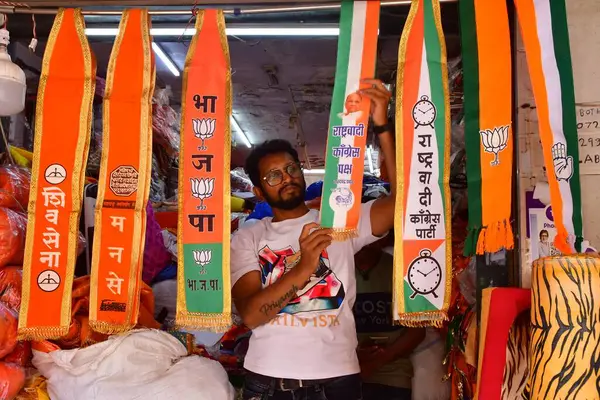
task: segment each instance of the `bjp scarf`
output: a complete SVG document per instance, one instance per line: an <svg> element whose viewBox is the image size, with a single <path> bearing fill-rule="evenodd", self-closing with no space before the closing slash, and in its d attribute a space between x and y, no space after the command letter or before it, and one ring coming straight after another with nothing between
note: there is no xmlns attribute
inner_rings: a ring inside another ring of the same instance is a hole
<svg viewBox="0 0 600 400"><path fill-rule="evenodd" d="M361 207L362 187L368 123L370 112L370 99L362 96L357 92L361 87L361 79L370 78L374 76L376 62L380 1L343 1L341 7L340 28L334 89L330 114L329 131L327 142L326 163L320 219L322 227L334 229L334 239L343 240L356 236Z"/></svg>
<svg viewBox="0 0 600 400"><path fill-rule="evenodd" d="M465 249L466 254L495 252L503 248L513 249L514 241L510 221L511 210L513 153L511 56L509 24L505 0L461 0L459 4L463 47L465 123L469 209L469 236ZM555 245L562 253L570 253L581 248L582 234L581 192L580 186L574 91L565 4L563 0L515 0L529 67L539 122L539 129L550 190L552 207L557 230Z"/></svg>
<svg viewBox="0 0 600 400"><path fill-rule="evenodd" d="M107 334L126 331L134 327L138 320L146 225L146 206L149 194L152 147L151 116L155 77L154 59L151 47L150 20L147 10L124 10L109 62L103 106L103 144L95 216L95 228L92 255L90 302L90 326L96 331Z"/></svg>
<svg viewBox="0 0 600 400"><path fill-rule="evenodd" d="M231 144L230 121L232 109L231 77L228 45L223 12L216 10L203 10L198 13L196 18L196 33L191 42L185 64L183 83L181 133L181 146L179 160L178 283L176 325L184 327L225 331L231 324L231 300L229 259L230 251L230 148Z"/></svg>
<svg viewBox="0 0 600 400"><path fill-rule="evenodd" d="M95 62L84 32L85 26L83 15L79 9L60 9L55 18L43 59L37 99L34 151L23 274L23 289L19 323L19 339L59 338L68 332L71 319L71 290L77 253L79 219L91 129L92 111L96 72Z"/></svg>
<svg viewBox="0 0 600 400"><path fill-rule="evenodd" d="M446 52L441 20L439 0L414 0L400 41L396 98L396 151L398 182L396 198L394 261L394 320L400 324L407 326L440 326L446 319L451 296L452 273L451 256L451 200L449 187L450 143L450 115Z"/></svg>

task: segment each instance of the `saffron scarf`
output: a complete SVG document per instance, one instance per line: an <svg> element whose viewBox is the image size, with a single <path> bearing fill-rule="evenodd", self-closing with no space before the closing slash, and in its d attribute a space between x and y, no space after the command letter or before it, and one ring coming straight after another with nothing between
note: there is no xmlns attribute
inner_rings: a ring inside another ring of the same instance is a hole
<svg viewBox="0 0 600 400"><path fill-rule="evenodd" d="M380 1L343 1L341 7L340 28L334 89L330 116L327 146L326 163L320 219L322 227L334 229L334 239L343 240L353 237L357 234L357 229L361 207L362 187L368 123L370 112L370 100L357 93L361 86L361 79L374 77L376 62Z"/></svg>
<svg viewBox="0 0 600 400"><path fill-rule="evenodd" d="M138 320L146 226L146 207L149 194L152 147L152 126L151 115L155 78L154 59L151 47L150 20L147 10L124 10L109 62L103 108L103 144L95 216L95 228L92 255L90 310L90 326L96 331L109 334L130 330L136 325Z"/></svg>
<svg viewBox="0 0 600 400"><path fill-rule="evenodd" d="M396 151L398 182L396 198L394 261L394 320L400 324L407 326L440 326L446 318L451 296L452 269L451 260L451 200L449 187L450 143L450 115L446 52L441 20L439 0L414 0L400 41L396 98Z"/></svg>
<svg viewBox="0 0 600 400"><path fill-rule="evenodd" d="M176 322L177 326L224 331L231 325L230 250L230 163L232 95L229 52L223 13L219 10L201 10L196 17L196 33L191 42L186 60L183 79L181 134L181 146L179 158L178 285Z"/></svg>
<svg viewBox="0 0 600 400"><path fill-rule="evenodd" d="M95 62L84 32L85 26L83 15L79 9L60 9L55 19L44 54L36 108L35 136L31 186L23 274L23 288L18 333L21 340L51 338L55 339L67 334L71 320L71 291L77 253L79 220L90 136L96 72Z"/></svg>
<svg viewBox="0 0 600 400"><path fill-rule="evenodd" d="M494 252L503 248L512 249L514 242L510 221L511 212L513 140L512 123L512 93L510 36L506 3L500 0L460 0L459 5L463 46L465 122L469 208L469 238L465 246L465 254ZM529 67L539 122L539 129L550 190L552 207L557 230L555 245L562 253L570 253L581 248L582 234L581 191L580 187L574 91L565 4L563 0L515 0Z"/></svg>

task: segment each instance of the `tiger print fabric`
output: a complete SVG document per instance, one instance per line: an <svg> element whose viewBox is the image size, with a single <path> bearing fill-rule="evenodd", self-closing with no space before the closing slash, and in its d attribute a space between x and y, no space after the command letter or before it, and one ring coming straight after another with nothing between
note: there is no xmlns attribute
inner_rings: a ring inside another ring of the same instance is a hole
<svg viewBox="0 0 600 400"><path fill-rule="evenodd" d="M510 329L506 349L506 361L504 371L502 391L502 400L521 400L527 384L529 370L528 366L529 356L530 332L530 311L528 310L519 315Z"/></svg>
<svg viewBox="0 0 600 400"><path fill-rule="evenodd" d="M523 396L524 399L581 400L600 400L600 257L596 254L583 254L581 255L549 257L534 261L532 273L532 286L530 362L529 381L527 389Z"/></svg>

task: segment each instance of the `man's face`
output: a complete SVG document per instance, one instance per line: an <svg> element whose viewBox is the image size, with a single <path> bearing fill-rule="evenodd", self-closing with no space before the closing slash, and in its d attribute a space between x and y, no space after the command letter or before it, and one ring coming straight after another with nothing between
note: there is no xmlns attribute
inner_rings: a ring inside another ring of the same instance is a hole
<svg viewBox="0 0 600 400"><path fill-rule="evenodd" d="M306 183L300 165L293 158L290 154L284 153L272 154L262 158L259 163L260 178L261 180L260 188L257 194L265 199L272 208L276 208L284 210L292 210L298 207L304 202L305 198Z"/></svg>
<svg viewBox="0 0 600 400"><path fill-rule="evenodd" d="M346 111L349 113L360 111L360 107L362 99L360 95L356 93L351 93L347 98L345 104Z"/></svg>

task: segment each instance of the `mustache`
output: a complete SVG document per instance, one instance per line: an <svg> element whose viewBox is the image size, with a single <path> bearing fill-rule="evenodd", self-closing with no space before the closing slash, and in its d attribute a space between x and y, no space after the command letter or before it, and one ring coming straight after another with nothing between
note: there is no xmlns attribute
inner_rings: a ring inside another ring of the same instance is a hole
<svg viewBox="0 0 600 400"><path fill-rule="evenodd" d="M295 183L289 183L289 184L283 187L279 190L279 194L280 194L286 189L290 187L295 187L301 190L302 190L302 187L299 185Z"/></svg>

